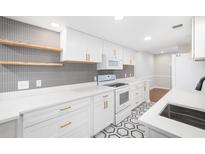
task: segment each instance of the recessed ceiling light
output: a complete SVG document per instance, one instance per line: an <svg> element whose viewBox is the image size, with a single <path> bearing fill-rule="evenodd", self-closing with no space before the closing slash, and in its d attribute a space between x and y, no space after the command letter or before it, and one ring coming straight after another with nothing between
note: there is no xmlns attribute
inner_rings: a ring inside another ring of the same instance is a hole
<svg viewBox="0 0 205 154"><path fill-rule="evenodd" d="M163 51L159 52L162 54L165 52Z"/></svg>
<svg viewBox="0 0 205 154"><path fill-rule="evenodd" d="M52 22L51 25L52 26L56 28L60 27L60 25L54 22Z"/></svg>
<svg viewBox="0 0 205 154"><path fill-rule="evenodd" d="M147 36L143 39L146 41L151 40L153 38L151 36Z"/></svg>
<svg viewBox="0 0 205 154"><path fill-rule="evenodd" d="M124 17L125 16L115 16L115 20L122 20Z"/></svg>

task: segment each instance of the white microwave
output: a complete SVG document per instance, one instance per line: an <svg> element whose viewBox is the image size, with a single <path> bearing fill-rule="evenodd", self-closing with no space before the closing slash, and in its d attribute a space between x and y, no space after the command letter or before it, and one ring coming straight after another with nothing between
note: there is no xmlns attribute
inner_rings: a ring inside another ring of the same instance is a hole
<svg viewBox="0 0 205 154"><path fill-rule="evenodd" d="M105 55L104 53L102 56L102 62L97 64L97 70L121 70L123 69L123 65L122 60L118 59L114 57L110 57Z"/></svg>

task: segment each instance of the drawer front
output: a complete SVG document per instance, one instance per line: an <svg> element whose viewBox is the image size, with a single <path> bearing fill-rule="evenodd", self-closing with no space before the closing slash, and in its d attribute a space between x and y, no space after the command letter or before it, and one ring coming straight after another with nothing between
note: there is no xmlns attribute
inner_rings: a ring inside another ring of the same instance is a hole
<svg viewBox="0 0 205 154"><path fill-rule="evenodd" d="M97 102L103 100L109 99L114 97L114 95L113 91L112 91L105 93L94 96L94 102Z"/></svg>
<svg viewBox="0 0 205 154"><path fill-rule="evenodd" d="M41 138L56 137L63 137L65 133L66 134L76 129L77 129L83 125L87 125L85 126L88 127L87 135L89 136L90 134L90 107L88 106L78 110L64 115L47 121L40 123L30 127L24 129L23 134L24 137L29 137L33 138L37 137Z"/></svg>
<svg viewBox="0 0 205 154"><path fill-rule="evenodd" d="M23 114L23 128L28 127L41 122L54 118L58 116L63 115L67 113L69 113L84 107L88 105L90 102L90 98L86 98L86 99L79 100L66 103L65 103L51 107L49 107L44 109L38 110Z"/></svg>
<svg viewBox="0 0 205 154"><path fill-rule="evenodd" d="M84 124L83 124L77 128L72 131L66 133L59 137L62 138L90 138L91 137L89 133L87 133L91 130L89 130L90 128L88 124L86 123Z"/></svg>

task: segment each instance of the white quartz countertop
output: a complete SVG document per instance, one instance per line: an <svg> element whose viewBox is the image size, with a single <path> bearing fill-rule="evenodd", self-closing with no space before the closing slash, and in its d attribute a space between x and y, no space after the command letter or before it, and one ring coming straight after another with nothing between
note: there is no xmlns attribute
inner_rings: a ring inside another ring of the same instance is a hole
<svg viewBox="0 0 205 154"><path fill-rule="evenodd" d="M0 123L16 119L18 118L20 114L34 110L42 108L51 106L62 103L79 99L91 96L105 92L112 91L113 91L113 88L109 87L101 86L97 86L96 83L88 83L84 84L80 84L64 86L46 88L31 90L15 92L3 93L0 94Z"/></svg>
<svg viewBox="0 0 205 154"><path fill-rule="evenodd" d="M99 94L104 92L113 91L114 89L115 88L104 86L97 86L97 82L87 82L89 83L85 83L69 85L53 87L44 88L29 90L12 92L4 93L0 93L0 123L3 123L7 121L18 119L19 115L23 113L38 109L55 105L62 103L79 99ZM128 78L124 79L119 79L115 81L118 82L123 82L128 83L141 82L138 80L133 79L135 78Z"/></svg>
<svg viewBox="0 0 205 154"><path fill-rule="evenodd" d="M147 126L160 132L164 132L165 134L169 134L172 136L189 138L190 137L194 137L198 138L205 137L205 130L183 123L164 117L160 116L161 111L164 109L167 104L171 104L197 110L205 112L205 94L204 92L192 91L176 89L173 89L169 92L151 108L144 115L139 118L139 121L143 123Z"/></svg>

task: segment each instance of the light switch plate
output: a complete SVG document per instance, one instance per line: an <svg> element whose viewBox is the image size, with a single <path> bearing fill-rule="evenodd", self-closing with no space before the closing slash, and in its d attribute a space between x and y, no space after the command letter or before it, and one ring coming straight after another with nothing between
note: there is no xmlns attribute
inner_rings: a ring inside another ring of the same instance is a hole
<svg viewBox="0 0 205 154"><path fill-rule="evenodd" d="M36 87L41 87L42 85L42 80L36 80Z"/></svg>
<svg viewBox="0 0 205 154"><path fill-rule="evenodd" d="M18 90L29 89L29 81L28 80L26 81L18 81Z"/></svg>

